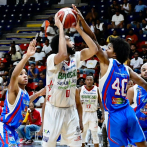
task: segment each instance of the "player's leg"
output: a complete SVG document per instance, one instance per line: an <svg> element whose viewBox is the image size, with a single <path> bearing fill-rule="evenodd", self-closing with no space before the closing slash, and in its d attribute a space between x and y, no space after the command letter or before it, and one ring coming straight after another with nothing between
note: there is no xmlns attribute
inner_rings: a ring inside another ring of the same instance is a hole
<svg viewBox="0 0 147 147"><path fill-rule="evenodd" d="M138 147L146 147L145 142L146 139L142 129L137 118L135 113L133 109L129 106L128 108L127 106L126 112L126 116L128 121L126 122L128 122L127 126L127 130L128 138L130 143L133 144L135 143L137 146Z"/></svg>
<svg viewBox="0 0 147 147"><path fill-rule="evenodd" d="M125 110L123 109L118 111L117 111L109 114L108 117L108 121L107 130L108 138L110 146L111 147L121 147L126 146L128 145L127 134L126 130L127 128L127 119L125 115Z"/></svg>
<svg viewBox="0 0 147 147"><path fill-rule="evenodd" d="M83 124L84 128L82 134L82 147L85 147L85 141L87 133L88 125L88 123L84 125Z"/></svg>
<svg viewBox="0 0 147 147"><path fill-rule="evenodd" d="M79 146L81 147L82 145L81 131L80 128L78 115L77 111L75 107L70 107L72 108L67 108L65 112L66 112L65 116L64 121L61 132L62 137L60 145L65 145L65 144L71 147L74 146Z"/></svg>
<svg viewBox="0 0 147 147"><path fill-rule="evenodd" d="M43 129L43 134L42 147L55 147L56 145L56 141L58 138L61 132L61 128L63 123L65 113L64 112L63 110L62 112L62 108L55 107L49 104L47 104L45 108L44 120Z"/></svg>

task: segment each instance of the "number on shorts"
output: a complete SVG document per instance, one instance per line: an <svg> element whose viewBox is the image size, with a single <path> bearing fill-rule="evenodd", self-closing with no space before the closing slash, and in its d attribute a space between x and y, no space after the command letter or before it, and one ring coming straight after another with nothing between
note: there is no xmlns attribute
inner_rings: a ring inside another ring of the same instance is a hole
<svg viewBox="0 0 147 147"><path fill-rule="evenodd" d="M121 79L117 78L116 79L112 85L112 89L113 89L117 90L115 91L115 95L119 95L120 96L122 94L122 96L126 96L125 89L125 83L129 82L128 81L127 79L123 79L121 82L121 87L122 85L121 90L121 94L120 93L120 80Z"/></svg>
<svg viewBox="0 0 147 147"><path fill-rule="evenodd" d="M87 104L86 106L87 108L91 108L91 104Z"/></svg>
<svg viewBox="0 0 147 147"><path fill-rule="evenodd" d="M66 90L66 97L69 97L70 93L70 90Z"/></svg>

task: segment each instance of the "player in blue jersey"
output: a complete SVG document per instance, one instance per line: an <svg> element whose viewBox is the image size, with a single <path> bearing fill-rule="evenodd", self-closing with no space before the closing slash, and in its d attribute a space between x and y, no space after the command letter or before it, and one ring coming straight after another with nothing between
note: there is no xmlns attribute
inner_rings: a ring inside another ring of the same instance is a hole
<svg viewBox="0 0 147 147"><path fill-rule="evenodd" d="M136 84L132 87L128 89L127 93L127 97L129 100L131 106L133 107L137 117L145 135L147 141L147 93L145 89L140 86ZM142 64L141 71L141 76L146 82L147 80L147 64L146 62L143 66Z"/></svg>
<svg viewBox="0 0 147 147"><path fill-rule="evenodd" d="M10 71L10 77L11 75L10 83L8 87L8 92L7 90L3 111L0 117L0 147L17 147L19 144L19 139L16 131L14 130L16 129L20 126L24 119L27 111L28 105L29 107L29 102L33 102L37 97L44 94L45 92L45 88L41 90L29 98L29 96L27 92L25 91L25 87L28 83L28 78L26 70L23 68L28 60L32 55L34 55L36 48L35 49L36 42L34 39L30 44L27 51L26 55L24 57L18 64L15 68Z"/></svg>
<svg viewBox="0 0 147 147"><path fill-rule="evenodd" d="M134 83L135 83L141 86L147 91L147 82L140 77L131 69L123 64L128 58L130 49L129 44L124 40L120 38L112 39L110 41L110 45L109 43L108 48L105 53L99 45L94 34L88 27L82 25L84 30L95 42L98 48L97 57L99 58L101 71L100 72L99 87L102 100L105 111L109 112L108 119L109 117L107 131L110 147L123 147L128 145L128 140L131 142L135 142L135 144L139 147L146 147L145 143L145 137L141 127L135 114L135 113L129 104L129 100L126 97L126 86L129 79L132 79ZM73 5L74 10L76 11L79 19L80 19L81 23L83 22L83 18L81 14L75 6Z"/></svg>

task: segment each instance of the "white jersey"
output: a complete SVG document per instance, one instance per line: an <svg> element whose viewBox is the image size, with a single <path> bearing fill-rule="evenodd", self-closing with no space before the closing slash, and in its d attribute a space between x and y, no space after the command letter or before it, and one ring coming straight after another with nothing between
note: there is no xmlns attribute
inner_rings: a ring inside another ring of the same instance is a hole
<svg viewBox="0 0 147 147"><path fill-rule="evenodd" d="M54 54L50 55L47 59L47 73L46 77L47 89L46 94L47 102L48 102L57 107L69 107L74 105L75 103L75 95L77 79L77 69L80 65L80 52L76 52L75 54L69 57L71 61L67 62L68 61L63 61L57 65L54 64L54 58L56 54Z"/></svg>
<svg viewBox="0 0 147 147"><path fill-rule="evenodd" d="M82 103L83 111L88 111L92 112L97 110L98 106L98 90L97 86L92 86L94 87L90 90L87 90L85 85L81 87L80 98L83 104Z"/></svg>

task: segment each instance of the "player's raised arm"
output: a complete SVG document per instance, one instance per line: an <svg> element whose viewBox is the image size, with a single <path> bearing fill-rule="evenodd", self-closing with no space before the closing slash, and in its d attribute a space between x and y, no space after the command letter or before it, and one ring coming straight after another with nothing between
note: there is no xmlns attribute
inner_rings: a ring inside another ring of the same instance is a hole
<svg viewBox="0 0 147 147"><path fill-rule="evenodd" d="M129 69L130 77L132 81L142 87L147 91L147 82L136 73L130 68Z"/></svg>
<svg viewBox="0 0 147 147"><path fill-rule="evenodd" d="M8 85L9 98L8 96L9 102L10 104L14 104L16 97L19 91L18 80L18 76L21 74L22 70L24 67L26 63L31 56L35 54L36 48L35 49L36 41L37 40L33 40L30 44L28 48L27 52L23 59L19 62L12 73L9 86Z"/></svg>
<svg viewBox="0 0 147 147"><path fill-rule="evenodd" d="M31 96L30 97L30 103L34 101L34 100L40 96L46 95L46 87L42 88L42 89Z"/></svg>
<svg viewBox="0 0 147 147"><path fill-rule="evenodd" d="M60 63L68 57L67 50L66 42L64 33L63 26L60 20L59 19L61 15L57 16L57 13L55 16L55 25L58 27L59 31L59 48L58 46L59 50L58 53L55 55L54 60L55 65L59 64Z"/></svg>
<svg viewBox="0 0 147 147"><path fill-rule="evenodd" d="M87 59L91 57L96 54L97 50L97 47L93 40L81 29L79 23L80 23L78 20L76 27L75 27L78 32L84 40L88 46L90 48L86 48L81 51L81 59L80 60L82 61Z"/></svg>
<svg viewBox="0 0 147 147"><path fill-rule="evenodd" d="M94 42L95 42L98 49L96 53L95 53L99 59L101 63L105 63L105 64L109 65L109 61L106 54L105 55L105 51L104 53L97 41L96 38L95 34L93 33L84 19L84 18L81 13L76 7L73 3L72 5L73 9L77 12L77 16L81 23L83 28L84 32L89 35L92 40L94 40ZM81 51L86 52L84 50Z"/></svg>

